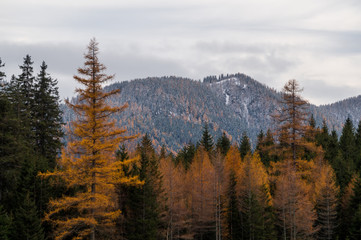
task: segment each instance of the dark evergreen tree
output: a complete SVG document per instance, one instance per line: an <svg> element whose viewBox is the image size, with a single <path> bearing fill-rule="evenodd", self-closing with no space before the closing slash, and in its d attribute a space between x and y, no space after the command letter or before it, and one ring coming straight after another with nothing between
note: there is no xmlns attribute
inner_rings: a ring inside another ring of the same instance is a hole
<svg viewBox="0 0 361 240"><path fill-rule="evenodd" d="M129 156L124 144L122 144L116 152L116 157L118 161L123 161L129 159Z"/></svg>
<svg viewBox="0 0 361 240"><path fill-rule="evenodd" d="M313 128L314 129L316 129L316 121L313 114L311 114L311 116L309 120L309 126Z"/></svg>
<svg viewBox="0 0 361 240"><path fill-rule="evenodd" d="M35 90L33 113L35 119L36 119L34 128L35 134L36 152L42 155L47 161L48 165L51 169L55 167L55 158L61 147L61 139L63 135L61 127L62 118L59 103L59 96L57 84L57 80L51 78L47 72L47 66L44 61L40 67L40 72L37 77L35 86L36 92ZM44 171L48 169L38 169Z"/></svg>
<svg viewBox="0 0 361 240"><path fill-rule="evenodd" d="M342 169L346 172L345 173L342 177L342 181L341 190L350 181L353 173L355 169L355 159L357 158L356 154L355 137L354 131L353 124L350 118L347 118L347 119L342 130L342 134L341 135L339 144L343 159L342 166L339 166L345 169Z"/></svg>
<svg viewBox="0 0 361 240"><path fill-rule="evenodd" d="M130 205L130 201L129 192L130 191L134 190L134 186L131 186L123 184L118 184L116 187L116 192L117 196L118 206L122 213L122 215L117 219L116 224L116 232L115 230L116 235L115 238L117 239L124 240L125 238L126 231L125 230L125 221L128 217L128 209ZM122 144L116 152L116 160L119 161L123 162L129 159L129 156L124 144ZM126 177L132 176L132 174L128 165L123 165L122 169Z"/></svg>
<svg viewBox="0 0 361 240"><path fill-rule="evenodd" d="M226 198L228 202L226 212L225 210L226 219L227 239L232 240L234 240L243 239L242 234L242 221L240 211L239 200L238 200L236 187L237 183L236 177L234 172L230 173L229 186L226 193Z"/></svg>
<svg viewBox="0 0 361 240"><path fill-rule="evenodd" d="M335 162L335 158L336 158L340 150L338 136L336 131L334 130L332 130L331 134L330 134L326 149L325 150L325 159L329 161L332 166L334 167ZM342 154L341 155L342 157Z"/></svg>
<svg viewBox="0 0 361 240"><path fill-rule="evenodd" d="M158 159L149 137L146 133L137 149L140 156L140 161L139 166L135 165L133 167L133 174L138 175L140 180L145 182L141 188L133 187L128 190L128 200L126 203L126 214L125 218L124 229L127 239L132 240L137 240L141 239L148 240L155 240L161 238L162 229L164 228L162 221L161 216L165 209L164 203L165 203L164 195L162 185L162 178L158 168Z"/></svg>
<svg viewBox="0 0 361 240"><path fill-rule="evenodd" d="M243 197L241 201L243 202L241 210L242 220L242 227L243 235L242 239L267 240L276 239L275 220L276 219L272 208L269 203L270 200L266 192L266 188L261 190L262 196L258 199L256 195L251 190Z"/></svg>
<svg viewBox="0 0 361 240"><path fill-rule="evenodd" d="M322 123L322 127L320 132L316 135L316 142L318 146L322 146L322 147L326 153L327 152L328 146L330 140L330 136L328 127L325 118Z"/></svg>
<svg viewBox="0 0 361 240"><path fill-rule="evenodd" d="M2 205L0 205L0 239L5 240L11 239L10 238L10 233L11 219L4 209Z"/></svg>
<svg viewBox="0 0 361 240"><path fill-rule="evenodd" d="M259 151L261 150L263 143L265 139L265 135L262 129L257 136L257 138L256 151L260 152Z"/></svg>
<svg viewBox="0 0 361 240"><path fill-rule="evenodd" d="M27 193L24 199L22 204L16 211L14 215L14 219L12 227L12 235L11 239L18 240L22 240L26 239L31 240L40 240L44 239L44 235L43 230L41 225L41 221L37 212L36 209L35 203Z"/></svg>
<svg viewBox="0 0 361 240"><path fill-rule="evenodd" d="M349 216L345 216L346 219L345 222L350 224L346 226L345 225L345 229L340 229L347 232L343 233L343 235L349 236L349 239L356 240L361 239L361 176L358 176L357 180L355 181L353 189L353 193L350 200L349 209L345 209Z"/></svg>
<svg viewBox="0 0 361 240"><path fill-rule="evenodd" d="M22 73L18 76L17 80L19 85L19 89L24 101L25 107L29 107L29 109L32 103L33 105L34 95L35 78L33 75L33 61L32 61L30 56L26 55L24 59L23 65L19 67L22 71Z"/></svg>
<svg viewBox="0 0 361 240"><path fill-rule="evenodd" d="M272 132L268 129L266 133L266 135L265 136L262 130L258 136L256 150L259 154L262 162L266 167L270 167L270 162L274 162L277 161L277 155L273 153L275 143L274 140Z"/></svg>
<svg viewBox="0 0 361 240"><path fill-rule="evenodd" d="M340 186L341 193L342 193L345 187L346 187L350 180L352 176L352 174L349 170L348 166L347 166L342 153L340 149L337 154L333 159L332 166L334 168L336 176L338 186Z"/></svg>
<svg viewBox="0 0 361 240"><path fill-rule="evenodd" d="M248 197L244 198L244 207L242 208L243 230L243 235L244 233L243 239L253 239L251 240L261 239L262 234L263 236L262 229L263 220L262 211L262 207L258 201L255 195L251 192L250 192Z"/></svg>
<svg viewBox="0 0 361 240"><path fill-rule="evenodd" d="M17 118L19 122L19 125L17 129L19 134L23 135L31 145L35 144L34 130L34 126L36 121L34 117L34 106L35 86L33 72L33 63L30 56L26 55L23 64L20 68L22 72L18 77L12 76L10 83L6 87L6 91L8 98L12 104Z"/></svg>
<svg viewBox="0 0 361 240"><path fill-rule="evenodd" d="M17 117L12 104L7 97L7 93L1 90L0 95L0 170L0 204L2 204L9 213L16 209L18 203L16 200L19 194L17 191L21 176L21 170L25 162L33 158L33 154L29 139L28 140L24 134L28 131L23 131L22 125Z"/></svg>
<svg viewBox="0 0 361 240"><path fill-rule="evenodd" d="M355 165L356 169L361 173L361 140L361 121L359 121L358 127L356 131L355 138L355 145L356 151L355 156L356 154Z"/></svg>
<svg viewBox="0 0 361 240"><path fill-rule="evenodd" d="M222 135L219 139L218 138L216 145L217 149L221 152L223 156L225 156L230 148L231 144L230 140L229 139L226 135L224 131Z"/></svg>
<svg viewBox="0 0 361 240"><path fill-rule="evenodd" d="M241 156L242 160L247 154L247 153L251 153L251 146L250 141L246 133L244 132L242 136L242 137L239 149Z"/></svg>
<svg viewBox="0 0 361 240"><path fill-rule="evenodd" d="M360 240L361 238L361 204L359 204L357 208L356 208L353 216L351 221L350 232L350 239L353 240Z"/></svg>
<svg viewBox="0 0 361 240"><path fill-rule="evenodd" d="M196 150L196 148L193 143L189 143L189 144L183 147L184 148L180 150L175 160L177 164L181 163L184 167L187 170L191 164L194 157Z"/></svg>
<svg viewBox="0 0 361 240"><path fill-rule="evenodd" d="M207 152L210 153L213 151L214 145L213 138L209 132L208 126L207 122L204 126L202 137L201 142L200 140L200 145L204 147Z"/></svg>
<svg viewBox="0 0 361 240"><path fill-rule="evenodd" d="M276 221L275 211L271 203L270 204L271 199L267 193L267 188L266 186L262 186L261 190L260 203L266 204L263 206L261 205L261 210L260 214L261 218L261 223L258 228L258 239L265 240L277 240Z"/></svg>
<svg viewBox="0 0 361 240"><path fill-rule="evenodd" d="M24 59L23 65L19 66L22 72L17 78L12 78L12 82L10 84L10 94L15 107L17 111L17 114L23 128L27 130L26 135L28 139L31 139L31 141L34 141L34 131L33 133L35 122L34 113L33 109L34 105L35 89L35 78L33 75L33 62L30 56L26 55ZM34 142L31 143L34 144Z"/></svg>

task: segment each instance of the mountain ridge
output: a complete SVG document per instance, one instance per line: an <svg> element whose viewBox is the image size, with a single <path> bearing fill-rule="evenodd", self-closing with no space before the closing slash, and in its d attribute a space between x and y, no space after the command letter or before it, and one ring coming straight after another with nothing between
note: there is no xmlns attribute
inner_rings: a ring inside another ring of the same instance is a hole
<svg viewBox="0 0 361 240"><path fill-rule="evenodd" d="M120 94L110 99L110 104L119 105L128 103L129 107L123 112L114 116L122 127L127 127L129 134L148 133L158 150L163 144L171 151L176 152L186 144L190 142L195 143L201 138L204 122L208 123L212 135L217 138L224 132L230 137L233 142L238 142L245 131L250 138L254 148L259 130L265 131L274 125L272 115L279 106L279 101L281 97L281 93L242 73L223 75L206 77L201 81L172 76L166 77L152 77L114 83L105 87L105 90L120 89ZM361 100L361 95L330 104L318 106L310 104L309 113L314 115L318 126L322 125L322 120L326 119L329 128L340 132L343 124L349 115L354 124L358 122L361 116L361 109L357 107ZM64 123L74 119L73 113L64 106ZM133 141L129 147L134 147L137 141Z"/></svg>

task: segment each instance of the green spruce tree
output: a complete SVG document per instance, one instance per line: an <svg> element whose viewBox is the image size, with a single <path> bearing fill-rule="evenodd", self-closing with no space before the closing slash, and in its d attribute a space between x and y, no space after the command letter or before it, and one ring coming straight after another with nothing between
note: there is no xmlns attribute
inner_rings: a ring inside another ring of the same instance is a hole
<svg viewBox="0 0 361 240"><path fill-rule="evenodd" d="M355 136L353 124L350 118L347 118L347 119L342 130L342 132L339 143L340 148L339 148L342 154L343 159L342 166L339 167L345 168L342 170L346 173L342 176L342 184L341 189L346 186L351 179L352 175L356 169L355 164L355 159L357 158L356 153Z"/></svg>
<svg viewBox="0 0 361 240"><path fill-rule="evenodd" d="M26 55L24 59L23 65L19 66L22 72L16 79L15 87L14 91L18 91L18 99L13 99L18 101L15 103L17 104L19 117L21 121L21 124L28 127L30 131L27 134L29 139L34 139L33 130L35 122L33 107L34 107L35 89L35 78L33 75L33 62L30 56Z"/></svg>
<svg viewBox="0 0 361 240"><path fill-rule="evenodd" d="M177 155L175 160L176 164L182 164L187 171L190 166L194 157L196 150L195 144L189 143L180 150Z"/></svg>
<svg viewBox="0 0 361 240"><path fill-rule="evenodd" d="M207 122L204 126L202 137L201 142L200 140L200 145L204 147L204 148L208 153L212 153L214 146L213 138L209 132L208 126Z"/></svg>
<svg viewBox="0 0 361 240"><path fill-rule="evenodd" d="M36 120L34 128L36 144L36 152L45 158L48 166L44 166L45 169L38 169L45 172L48 168L53 169L55 166L55 159L60 150L63 133L61 127L62 118L59 103L59 96L57 84L57 80L51 78L47 71L47 66L44 61L40 67L40 72L37 77L35 86L34 107L34 111L33 115Z"/></svg>
<svg viewBox="0 0 361 240"><path fill-rule="evenodd" d="M248 153L251 153L251 146L250 141L246 133L244 132L242 136L242 137L239 149L241 156L242 160Z"/></svg>
<svg viewBox="0 0 361 240"><path fill-rule="evenodd" d="M4 209L2 205L0 205L0 239L5 240L6 240L10 239L10 235L11 219L9 215Z"/></svg>
<svg viewBox="0 0 361 240"><path fill-rule="evenodd" d="M337 133L335 129L333 129L329 137L329 138L326 149L325 150L325 159L329 161L332 167L335 162L335 159L338 154L340 150L340 147Z"/></svg>
<svg viewBox="0 0 361 240"><path fill-rule="evenodd" d="M44 235L43 230L41 225L41 221L37 212L36 209L35 203L27 193L24 199L22 204L16 211L14 215L14 220L12 228L12 235L11 239L16 240L25 240L23 239L32 240L44 240Z"/></svg>
<svg viewBox="0 0 361 240"><path fill-rule="evenodd" d="M322 127L320 132L317 133L316 138L316 142L318 146L322 146L323 150L326 152L328 148L328 145L330 140L330 136L328 127L325 118L322 123Z"/></svg>
<svg viewBox="0 0 361 240"><path fill-rule="evenodd" d="M230 148L231 144L230 140L229 139L226 135L224 131L222 135L219 139L218 138L216 145L217 149L221 152L223 156L226 156L227 153Z"/></svg>
<svg viewBox="0 0 361 240"><path fill-rule="evenodd" d="M278 160L277 155L273 153L274 147L275 149L275 144L272 132L268 129L266 133L266 135L265 136L262 130L258 136L256 150L259 154L262 162L266 167L269 167L271 162L275 162Z"/></svg>
<svg viewBox="0 0 361 240"><path fill-rule="evenodd" d="M361 121L359 121L358 127L356 131L355 138L355 142L356 154L355 152L356 157L355 162L355 166L358 172L361 172L360 169L361 171Z"/></svg>
<svg viewBox="0 0 361 240"><path fill-rule="evenodd" d="M232 171L229 177L229 183L227 191L226 191L227 207L225 214L227 234L227 239L232 240L234 240L243 239L242 234L242 222L240 210L239 202L237 194L237 182L235 173Z"/></svg>
<svg viewBox="0 0 361 240"><path fill-rule="evenodd" d="M140 187L133 187L128 190L128 200L125 207L126 209L126 216L124 229L127 239L132 240L137 240L141 239L148 240L156 240L162 238L161 233L164 228L161 216L165 209L164 202L165 204L164 193L162 186L162 178L158 166L158 159L149 137L146 133L137 149L137 151L140 156L139 166L134 164L133 169L133 174L138 175L140 180L144 182L144 185Z"/></svg>

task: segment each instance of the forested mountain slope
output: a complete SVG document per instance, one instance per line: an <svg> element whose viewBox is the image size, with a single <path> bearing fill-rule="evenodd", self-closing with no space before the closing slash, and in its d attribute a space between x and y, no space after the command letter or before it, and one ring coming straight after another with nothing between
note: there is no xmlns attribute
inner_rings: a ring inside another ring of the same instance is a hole
<svg viewBox="0 0 361 240"><path fill-rule="evenodd" d="M235 74L233 75L222 75L218 77L212 76L204 78L203 82L177 77L167 77L139 79L112 84L105 88L109 90L117 88L121 89L121 93L111 99L112 104L119 105L126 103L130 104L126 110L116 116L122 126L127 127L130 134L138 133L143 134L148 133L157 149L164 145L175 152L190 142L196 143L201 137L204 122L208 123L212 135L216 138L221 135L223 131L234 141L238 141L244 131L251 139L254 148L256 137L260 130L264 131L274 126L272 116L279 105L280 93L243 74ZM321 125L323 119L325 118L330 129L335 128L338 132L349 115L356 125L361 115L361 96L328 105L318 106L310 105L310 113L314 114L317 124ZM67 122L72 119L73 114L64 107L64 121ZM135 145L136 140L131 144Z"/></svg>

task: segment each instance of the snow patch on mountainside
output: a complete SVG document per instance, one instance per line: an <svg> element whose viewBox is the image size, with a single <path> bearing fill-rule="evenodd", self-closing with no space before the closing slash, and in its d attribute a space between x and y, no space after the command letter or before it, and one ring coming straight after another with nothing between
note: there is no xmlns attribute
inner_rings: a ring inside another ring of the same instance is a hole
<svg viewBox="0 0 361 240"><path fill-rule="evenodd" d="M226 95L226 105L229 105L229 98L230 98L229 94L225 93Z"/></svg>
<svg viewBox="0 0 361 240"><path fill-rule="evenodd" d="M224 85L222 84L227 83L231 82L238 86L240 86L240 79L233 77L232 78L228 78L217 82L210 83L210 85Z"/></svg>

